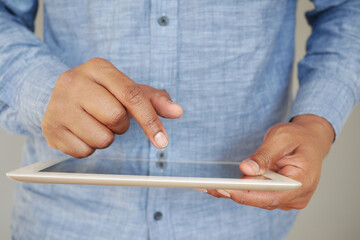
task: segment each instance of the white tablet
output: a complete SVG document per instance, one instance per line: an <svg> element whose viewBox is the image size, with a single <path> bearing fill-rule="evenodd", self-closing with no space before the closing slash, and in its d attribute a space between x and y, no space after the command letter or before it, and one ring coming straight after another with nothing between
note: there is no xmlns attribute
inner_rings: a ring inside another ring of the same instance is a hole
<svg viewBox="0 0 360 240"><path fill-rule="evenodd" d="M293 190L300 187L301 183L271 171L266 172L263 176L252 177L244 176L239 169L239 162L222 162L200 161L196 162L190 161L167 161L159 167L157 162L153 160L129 159L124 160L93 157L81 159L70 158L70 159L34 163L7 173L7 176L16 181L36 183L77 184L102 185L136 186L153 187L189 188L206 189L227 189L250 190L283 191Z"/></svg>

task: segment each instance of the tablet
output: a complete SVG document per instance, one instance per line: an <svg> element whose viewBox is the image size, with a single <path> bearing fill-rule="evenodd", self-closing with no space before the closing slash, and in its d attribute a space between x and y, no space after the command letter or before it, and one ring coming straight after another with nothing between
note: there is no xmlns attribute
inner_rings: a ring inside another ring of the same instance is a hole
<svg viewBox="0 0 360 240"><path fill-rule="evenodd" d="M187 188L206 189L260 190L273 191L285 191L297 189L301 186L301 183L271 171L266 172L263 176L249 177L242 174L239 169L239 162L186 161L166 161L160 169L157 165L158 161L154 160L134 159L115 159L95 157L87 157L89 158L79 159L72 158L53 161L39 162L17 169L6 174L10 178L17 181L36 183L75 184L102 185L134 186L151 187Z"/></svg>

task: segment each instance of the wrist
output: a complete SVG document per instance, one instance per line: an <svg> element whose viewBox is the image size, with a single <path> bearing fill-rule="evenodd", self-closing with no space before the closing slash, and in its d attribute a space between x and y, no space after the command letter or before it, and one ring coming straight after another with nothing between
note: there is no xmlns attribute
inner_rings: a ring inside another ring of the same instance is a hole
<svg viewBox="0 0 360 240"><path fill-rule="evenodd" d="M302 126L307 128L310 130L314 131L319 137L323 137L328 141L330 145L332 144L335 138L335 132L333 127L325 118L315 115L309 114L305 114L303 115L299 115L295 117L291 120L291 122Z"/></svg>

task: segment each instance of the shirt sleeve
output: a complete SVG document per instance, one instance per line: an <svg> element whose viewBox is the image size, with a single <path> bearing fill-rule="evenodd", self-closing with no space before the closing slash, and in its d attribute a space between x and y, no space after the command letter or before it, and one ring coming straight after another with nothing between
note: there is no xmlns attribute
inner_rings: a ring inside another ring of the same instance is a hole
<svg viewBox="0 0 360 240"><path fill-rule="evenodd" d="M34 24L34 19L37 11L38 3L36 0L29 0L25 1L21 0L0 0L0 126L10 132L17 134L24 134L41 135L41 121L44 114L51 95L52 90L59 75L69 69L60 59L53 55L48 47L38 38L33 34Z"/></svg>
<svg viewBox="0 0 360 240"><path fill-rule="evenodd" d="M335 136L339 134L347 118L355 106L360 100L360 1L351 0L347 1L341 0L314 0L315 9L306 14L308 22L312 27L312 33L307 43L307 53L302 61L298 64L298 77L300 82L300 86L292 109L291 118L304 114L312 114L320 116L328 120L332 125L335 132Z"/></svg>

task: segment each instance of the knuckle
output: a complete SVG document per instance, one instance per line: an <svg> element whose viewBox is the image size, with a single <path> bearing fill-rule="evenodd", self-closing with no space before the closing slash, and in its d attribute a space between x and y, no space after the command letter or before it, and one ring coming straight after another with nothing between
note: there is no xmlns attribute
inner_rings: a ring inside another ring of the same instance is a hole
<svg viewBox="0 0 360 240"><path fill-rule="evenodd" d="M95 150L89 147L84 147L84 148L75 152L71 154L72 153L68 154L71 155L76 158L84 158L90 156Z"/></svg>
<svg viewBox="0 0 360 240"><path fill-rule="evenodd" d="M152 117L148 118L145 122L145 127L150 128L157 124L159 120L157 117Z"/></svg>
<svg viewBox="0 0 360 240"><path fill-rule="evenodd" d="M120 109L117 110L113 111L113 113L109 116L108 120L108 124L111 125L117 125L123 122L127 115L125 111Z"/></svg>
<svg viewBox="0 0 360 240"><path fill-rule="evenodd" d="M272 156L270 152L265 150L261 150L254 153L251 158L260 164L265 167L269 167L271 162Z"/></svg>
<svg viewBox="0 0 360 240"><path fill-rule="evenodd" d="M88 145L84 146L70 147L66 145L61 145L59 149L61 151L66 154L79 159L87 157L91 155L95 150L96 149L90 148Z"/></svg>
<svg viewBox="0 0 360 240"><path fill-rule="evenodd" d="M73 69L71 69L67 71L62 73L59 78L58 80L60 84L62 84L66 86L71 86L71 87L75 86L76 80L76 76L77 74L75 70Z"/></svg>
<svg viewBox="0 0 360 240"><path fill-rule="evenodd" d="M114 140L114 134L110 133L105 133L100 136L102 137L99 137L97 142L96 145L97 145L96 148L102 149L108 147Z"/></svg>
<svg viewBox="0 0 360 240"><path fill-rule="evenodd" d="M96 67L101 66L107 65L108 63L109 62L105 59L100 57L95 57L91 59L87 62L91 65Z"/></svg>
<svg viewBox="0 0 360 240"><path fill-rule="evenodd" d="M125 94L125 98L129 104L130 103L132 105L136 105L142 103L143 101L143 93L141 89L141 88L136 85L132 85L128 87L127 86Z"/></svg>
<svg viewBox="0 0 360 240"><path fill-rule="evenodd" d="M289 129L289 126L282 123L277 125L271 129L269 130L269 134L267 135L271 135L270 134L276 138L284 141L290 141L292 136L291 135L291 129Z"/></svg>
<svg viewBox="0 0 360 240"><path fill-rule="evenodd" d="M117 70L112 63L107 60L103 58L98 57L94 57L96 58L93 58L87 62L87 66L95 72L103 72L110 73Z"/></svg>
<svg viewBox="0 0 360 240"><path fill-rule="evenodd" d="M130 122L128 121L124 121L126 122L122 122L121 127L115 132L118 134L123 134L127 132L130 126Z"/></svg>

